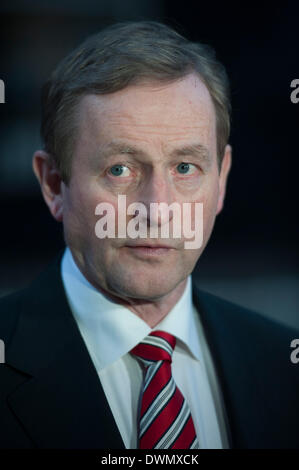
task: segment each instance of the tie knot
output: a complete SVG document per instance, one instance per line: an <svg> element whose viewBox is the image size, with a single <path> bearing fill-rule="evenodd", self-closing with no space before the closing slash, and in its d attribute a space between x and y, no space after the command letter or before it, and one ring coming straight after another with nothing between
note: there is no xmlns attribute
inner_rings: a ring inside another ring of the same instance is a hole
<svg viewBox="0 0 299 470"><path fill-rule="evenodd" d="M129 352L136 356L149 365L148 363L155 362L162 360L167 361L171 363L172 359L172 354L176 343L176 339L174 336L167 333L163 331L156 330L151 333L142 341L135 347Z"/></svg>

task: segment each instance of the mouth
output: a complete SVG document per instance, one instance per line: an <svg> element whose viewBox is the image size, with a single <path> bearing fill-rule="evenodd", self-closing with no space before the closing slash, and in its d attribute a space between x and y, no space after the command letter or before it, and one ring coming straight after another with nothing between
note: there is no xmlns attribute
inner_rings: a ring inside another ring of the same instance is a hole
<svg viewBox="0 0 299 470"><path fill-rule="evenodd" d="M129 244L124 246L128 251L137 255L140 255L144 257L155 256L164 256L168 254L173 251L174 251L174 248L170 246L166 245L159 244L155 245L147 244Z"/></svg>

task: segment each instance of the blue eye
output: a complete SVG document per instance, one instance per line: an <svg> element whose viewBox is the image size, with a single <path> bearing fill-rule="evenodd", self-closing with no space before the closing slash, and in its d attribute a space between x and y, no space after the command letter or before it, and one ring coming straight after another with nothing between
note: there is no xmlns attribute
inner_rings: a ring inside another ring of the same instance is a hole
<svg viewBox="0 0 299 470"><path fill-rule="evenodd" d="M181 162L177 167L179 171L181 174L185 174L189 172L190 168L191 170L193 169L191 168L189 163Z"/></svg>
<svg viewBox="0 0 299 470"><path fill-rule="evenodd" d="M113 176L127 176L122 172L124 172L124 168L128 170L128 168L126 166L119 164L112 166L109 171L110 171Z"/></svg>

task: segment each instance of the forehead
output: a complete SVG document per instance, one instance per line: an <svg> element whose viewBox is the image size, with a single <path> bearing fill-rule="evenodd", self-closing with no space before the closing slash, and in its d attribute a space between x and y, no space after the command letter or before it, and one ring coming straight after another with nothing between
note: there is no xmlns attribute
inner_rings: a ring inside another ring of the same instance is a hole
<svg viewBox="0 0 299 470"><path fill-rule="evenodd" d="M171 144L179 141L188 143L189 139L199 138L206 146L214 147L215 141L215 112L213 103L207 87L197 75L191 74L184 78L168 84L155 83L151 82L130 86L115 93L103 95L87 95L82 98L79 105L79 133L81 137L94 138L103 142L116 137L138 140L142 143L162 141Z"/></svg>

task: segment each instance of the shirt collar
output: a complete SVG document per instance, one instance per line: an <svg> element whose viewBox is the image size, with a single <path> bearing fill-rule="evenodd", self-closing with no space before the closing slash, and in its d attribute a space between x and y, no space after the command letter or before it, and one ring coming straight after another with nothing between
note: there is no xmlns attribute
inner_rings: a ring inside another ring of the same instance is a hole
<svg viewBox="0 0 299 470"><path fill-rule="evenodd" d="M92 355L98 369L101 369L112 363L128 352L153 330L161 329L177 337L179 345L188 353L193 355L197 359L201 359L201 353L197 331L196 321L192 301L192 279L190 274L187 279L187 284L181 297L164 319L152 329L147 323L127 308L112 301L89 283L76 264L69 248L67 247L63 256L61 266L61 274L67 297L73 314Z"/></svg>

